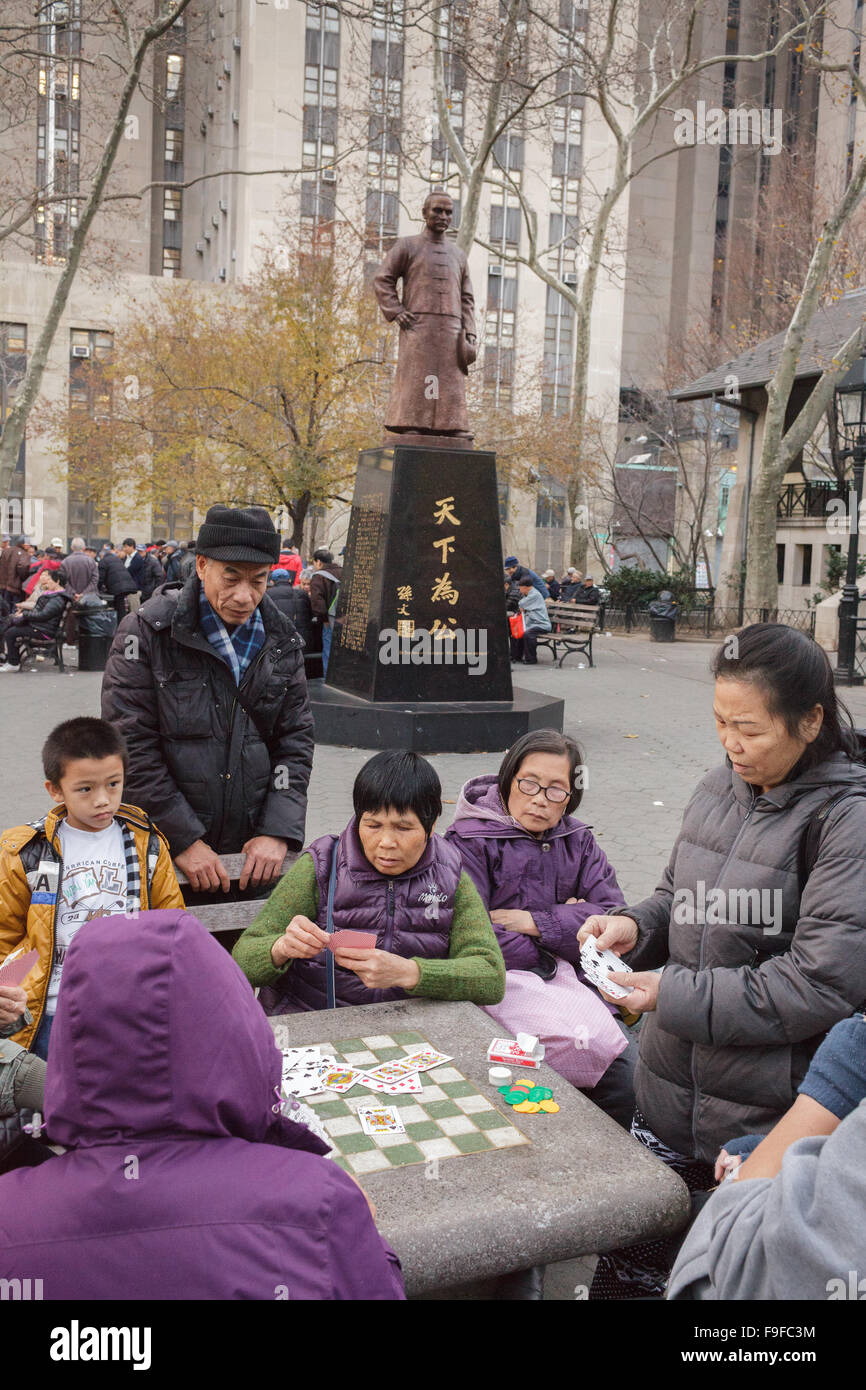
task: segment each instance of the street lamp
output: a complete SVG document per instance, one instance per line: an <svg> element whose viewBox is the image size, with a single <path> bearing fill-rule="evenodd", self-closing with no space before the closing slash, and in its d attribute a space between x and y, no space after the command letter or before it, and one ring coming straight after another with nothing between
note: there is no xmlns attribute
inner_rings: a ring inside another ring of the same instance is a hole
<svg viewBox="0 0 866 1390"><path fill-rule="evenodd" d="M855 662L859 597L857 574L860 504L863 488L864 464L866 460L866 355L860 355L835 390L838 432L847 447L842 451L841 459L852 458L854 478L853 497L849 492L849 541L846 578L839 606L839 631L836 682L847 685L862 684L863 678L857 671ZM850 505L853 499L853 515Z"/></svg>

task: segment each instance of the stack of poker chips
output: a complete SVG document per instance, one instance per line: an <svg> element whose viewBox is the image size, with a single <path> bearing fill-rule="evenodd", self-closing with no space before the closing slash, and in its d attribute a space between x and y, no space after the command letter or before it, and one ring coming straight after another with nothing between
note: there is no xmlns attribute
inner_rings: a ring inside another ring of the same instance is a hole
<svg viewBox="0 0 866 1390"><path fill-rule="evenodd" d="M550 1114L557 1113L561 1107L553 1100L553 1093L550 1088L533 1084L530 1079L522 1079L499 1087L498 1091L506 1102L517 1112L527 1114L540 1112Z"/></svg>

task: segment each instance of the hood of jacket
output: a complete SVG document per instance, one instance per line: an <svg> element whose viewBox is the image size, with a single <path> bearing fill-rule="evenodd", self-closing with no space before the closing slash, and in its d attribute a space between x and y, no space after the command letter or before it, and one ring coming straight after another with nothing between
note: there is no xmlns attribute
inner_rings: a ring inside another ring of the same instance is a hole
<svg viewBox="0 0 866 1390"><path fill-rule="evenodd" d="M189 912L152 910L135 917L113 916L86 923L76 935L65 958L62 989L52 1031L45 1097L46 1126L52 1140L69 1148L109 1145L145 1138L232 1137L325 1153L328 1147L303 1127L272 1113L281 1079L281 1058L271 1029L244 975L231 957Z"/></svg>
<svg viewBox="0 0 866 1390"><path fill-rule="evenodd" d="M452 829L460 835L470 837L512 839L521 835L530 840L539 839L504 809L499 791L497 774L486 774L466 781L459 794ZM544 840L562 837L586 829L585 825L574 817L566 815L555 825L547 829L540 838Z"/></svg>

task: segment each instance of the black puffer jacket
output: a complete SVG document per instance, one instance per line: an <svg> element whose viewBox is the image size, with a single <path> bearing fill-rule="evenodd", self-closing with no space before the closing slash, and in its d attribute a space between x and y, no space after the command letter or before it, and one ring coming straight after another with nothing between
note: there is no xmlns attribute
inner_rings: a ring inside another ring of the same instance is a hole
<svg viewBox="0 0 866 1390"><path fill-rule="evenodd" d="M815 863L800 898L796 854L807 822L829 797L845 788L866 790L866 769L839 752L764 793L755 790L726 765L706 774L691 797L663 879L651 898L621 911L636 918L639 942L624 959L638 971L664 965L656 1010L645 1015L636 1082L637 1102L650 1128L671 1148L712 1162L723 1142L749 1133L767 1133L791 1105L814 1052L827 1030L866 1002L866 796L848 797L829 812Z"/></svg>
<svg viewBox="0 0 866 1390"><path fill-rule="evenodd" d="M138 591L138 585L123 560L112 552L108 552L100 559L98 567L98 580L100 589L112 595L116 595L133 593Z"/></svg>
<svg viewBox="0 0 866 1390"><path fill-rule="evenodd" d="M174 856L201 838L219 853L237 853L252 835L268 835L286 840L291 848L303 848L308 783L313 756L313 725L303 664L303 642L293 627L266 595L259 606L267 639L237 688L229 667L219 659L199 629L199 580L194 574L183 588L165 586L117 627L102 684L102 716L117 726L128 742L130 765L124 793L147 811L168 839ZM256 716L246 713L238 695Z"/></svg>

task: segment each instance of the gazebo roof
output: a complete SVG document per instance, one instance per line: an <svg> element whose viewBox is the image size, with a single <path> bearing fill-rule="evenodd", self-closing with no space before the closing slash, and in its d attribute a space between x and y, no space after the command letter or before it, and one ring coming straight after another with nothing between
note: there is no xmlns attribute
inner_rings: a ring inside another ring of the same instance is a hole
<svg viewBox="0 0 866 1390"><path fill-rule="evenodd" d="M835 354L859 324L866 324L866 286L847 293L835 302L816 310L806 332L795 375L797 379L820 376L831 362ZM671 394L674 400L687 401L723 395L730 375L736 377L738 391L766 385L776 371L786 332L780 333L761 342Z"/></svg>

